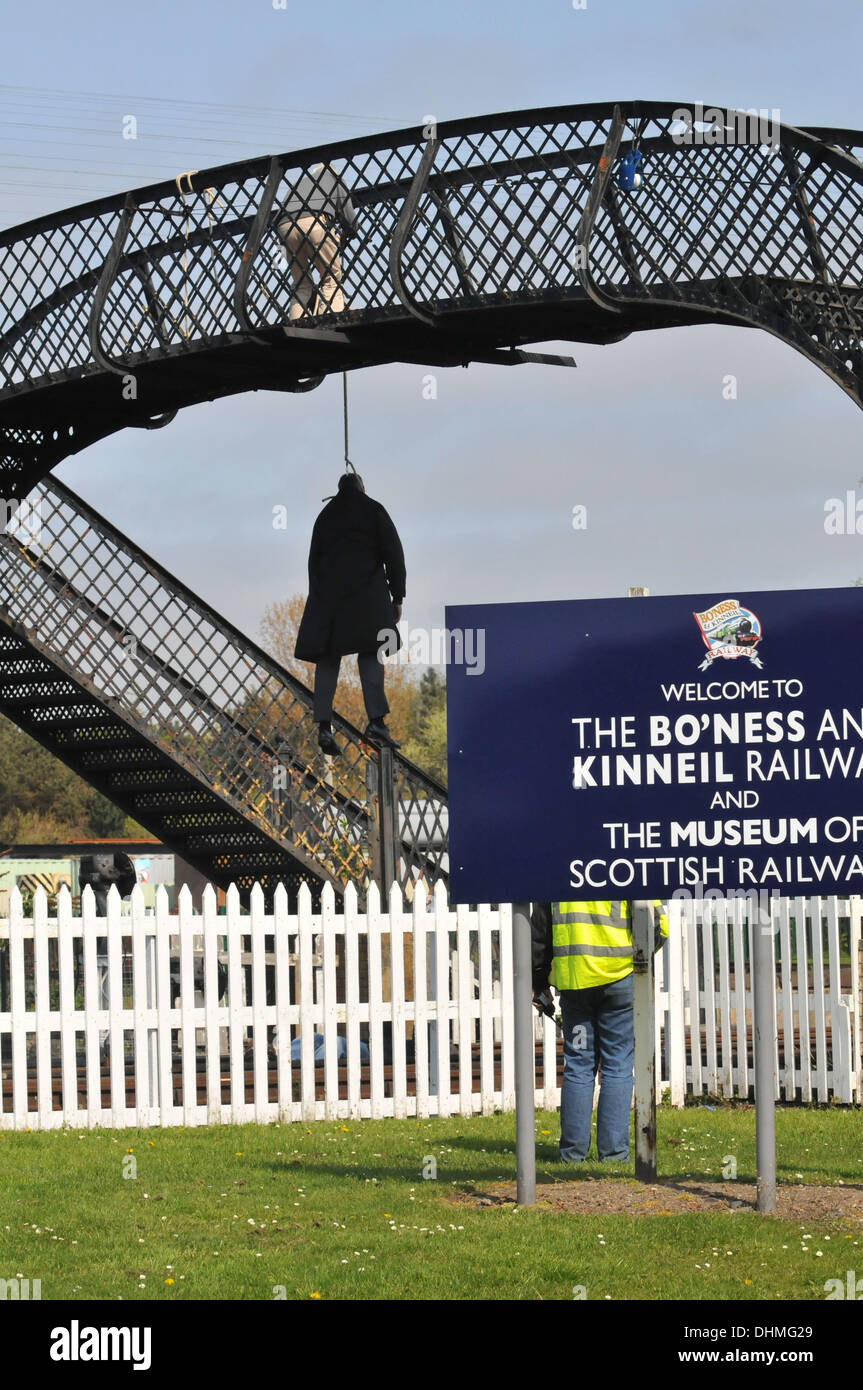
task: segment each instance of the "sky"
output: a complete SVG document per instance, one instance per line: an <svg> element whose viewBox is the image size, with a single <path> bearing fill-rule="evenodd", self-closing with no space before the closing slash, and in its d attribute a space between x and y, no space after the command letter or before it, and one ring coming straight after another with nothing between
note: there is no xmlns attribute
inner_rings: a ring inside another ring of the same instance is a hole
<svg viewBox="0 0 863 1390"><path fill-rule="evenodd" d="M9 6L4 21L4 83L0 85L0 226L213 164L416 124L536 106L631 98L774 110L789 124L863 128L859 74L863 12L856 0L755 0L747 5L589 0L577 10L571 0L414 4L367 0L303 6L292 0L149 0L144 8L97 0L71 5L45 0L39 7ZM847 585L863 574L859 537L825 534L825 506L863 478L863 418L851 399L795 351L760 331L707 326L636 334L611 347L568 345L578 368L473 366L438 371L437 398L425 398L422 366L392 365L350 374L351 457L400 530L407 559L409 628L442 626L445 604L623 596L631 584L662 594ZM342 469L341 378L307 394L252 393L187 410L161 432L125 431L62 463L58 475L241 629L256 638L266 605L305 590L308 544L314 519ZM134 114L139 138L122 140L122 119ZM288 528L273 529L273 507L287 506ZM722 382L737 377L737 399L725 399ZM586 528L572 527L576 506L586 507Z"/></svg>

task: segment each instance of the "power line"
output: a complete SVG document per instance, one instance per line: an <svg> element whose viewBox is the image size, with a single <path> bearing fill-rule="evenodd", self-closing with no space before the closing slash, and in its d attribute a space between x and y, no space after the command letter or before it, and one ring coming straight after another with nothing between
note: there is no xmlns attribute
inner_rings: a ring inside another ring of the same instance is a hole
<svg viewBox="0 0 863 1390"><path fill-rule="evenodd" d="M340 137L326 128L340 121L364 126L409 124L400 118L224 102L100 92L4 83L0 84L0 129L8 162L1 169L20 178L4 180L0 193L45 203L45 211L52 210L52 194L72 194L77 202L102 195L106 179L120 187L172 178L179 163L228 163L289 149L292 142L305 143ZM137 117L136 139L115 143L122 138L122 123L126 114ZM65 183L69 176L84 180L84 186ZM117 132L116 140L104 139L112 126ZM89 158L111 152L115 159ZM81 141L81 135L96 136L94 141ZM36 176L33 182L21 176L31 172Z"/></svg>
<svg viewBox="0 0 863 1390"><path fill-rule="evenodd" d="M242 143L251 137L247 136L232 140L191 134L187 136L169 134L165 132L158 131L153 133L156 139L172 143L192 144L196 145L207 144L229 145ZM89 127L72 126L64 124L63 129L72 133L105 134L104 129ZM33 122L15 122L13 128L52 130L54 126Z"/></svg>
<svg viewBox="0 0 863 1390"><path fill-rule="evenodd" d="M110 100L151 102L158 105L172 105L208 108L215 110L261 114L283 118L291 116L311 117L318 119L385 122L397 120L400 118L377 116L366 116L353 113L312 111L293 108L259 107L248 105L236 105L187 99L135 95L127 93L103 93L83 91L76 89L43 88L0 83L0 91L21 92L55 96L81 96L102 101Z"/></svg>
<svg viewBox="0 0 863 1390"><path fill-rule="evenodd" d="M228 111L193 111L173 108L170 102L151 105L130 101L110 106L100 107L82 103L65 103L54 106L44 102L12 102L0 96L0 119L8 119L19 114L30 117L37 112L49 116L56 124L74 112L81 116L102 122L106 120L117 121L131 113L149 120L170 119L188 126L225 127L253 130L271 129L276 125L293 128L301 127L332 127L345 118L318 118L313 115L274 113L270 115L238 115ZM372 119L354 118L365 129L380 123Z"/></svg>

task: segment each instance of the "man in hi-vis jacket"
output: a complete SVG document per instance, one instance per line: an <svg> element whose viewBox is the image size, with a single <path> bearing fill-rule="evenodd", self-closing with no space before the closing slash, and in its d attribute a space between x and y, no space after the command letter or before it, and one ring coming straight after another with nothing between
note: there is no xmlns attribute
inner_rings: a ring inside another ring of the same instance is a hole
<svg viewBox="0 0 863 1390"><path fill-rule="evenodd" d="M550 984L560 992L564 1040L564 1072L561 1091L560 1159L571 1164L584 1161L589 1150L596 1070L601 1072L596 1131L597 1154L600 1160L629 1161L629 1120L632 1100L634 1047L633 998L633 950L629 902L594 900L535 904L531 919L534 998L544 992ZM654 903L656 950L668 935L668 919L659 901Z"/></svg>

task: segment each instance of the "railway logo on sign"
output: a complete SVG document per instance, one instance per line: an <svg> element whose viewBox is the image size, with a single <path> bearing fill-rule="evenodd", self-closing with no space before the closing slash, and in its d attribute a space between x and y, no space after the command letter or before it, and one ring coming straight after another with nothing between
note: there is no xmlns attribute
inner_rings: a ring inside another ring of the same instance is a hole
<svg viewBox="0 0 863 1390"><path fill-rule="evenodd" d="M708 652L698 669L705 670L718 658L733 659L746 656L759 669L762 665L756 651L763 634L760 622L754 612L742 606L736 598L722 600L703 612L693 614Z"/></svg>

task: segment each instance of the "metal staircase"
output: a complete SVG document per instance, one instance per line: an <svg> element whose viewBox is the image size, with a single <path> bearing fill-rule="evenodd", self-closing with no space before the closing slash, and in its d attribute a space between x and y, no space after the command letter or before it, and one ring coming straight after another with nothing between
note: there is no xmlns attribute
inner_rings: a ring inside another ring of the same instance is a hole
<svg viewBox="0 0 863 1390"><path fill-rule="evenodd" d="M151 559L51 474L31 494L0 536L0 710L219 886L235 882L247 892L257 880L268 890L284 880L292 897L303 880L317 893L327 880L340 892L346 879L411 885L421 874L428 884L447 876L445 790L405 759L365 744L358 730L337 716L333 727L345 756L325 761L317 746L310 691Z"/></svg>

